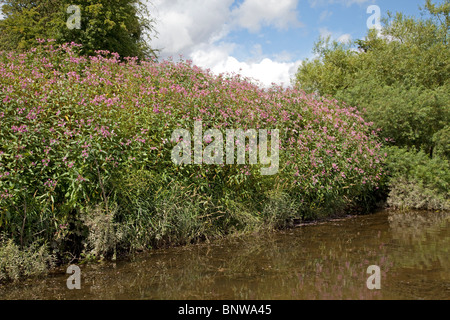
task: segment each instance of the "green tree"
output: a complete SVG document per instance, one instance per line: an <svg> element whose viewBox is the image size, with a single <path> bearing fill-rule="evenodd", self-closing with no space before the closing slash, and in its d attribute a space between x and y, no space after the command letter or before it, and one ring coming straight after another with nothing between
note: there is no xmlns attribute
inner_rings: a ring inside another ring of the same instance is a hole
<svg viewBox="0 0 450 320"><path fill-rule="evenodd" d="M5 17L0 23L0 50L26 50L36 45L36 39L55 39L58 43L75 42L83 45L82 53L90 55L96 50L106 50L119 53L122 57L133 56L141 58L156 56L156 51L150 47L149 42L155 34L154 22L150 17L146 4L140 0L42 0L38 1L26 0L3 0L2 5L2 10ZM68 9L72 4L80 8L80 28L68 28L67 22L72 14Z"/></svg>
<svg viewBox="0 0 450 320"><path fill-rule="evenodd" d="M370 30L364 39L357 40L354 44L343 44L327 39L319 39L314 50L317 58L306 61L299 69L293 84L306 91L332 97L358 107L367 121L374 122L375 126L382 129L381 136L388 140L384 149L388 155L386 166L392 177L387 183L389 191L388 202L395 207L407 207L411 208L444 210L450 205L450 166L450 72L450 0L435 4L430 0L426 0L421 18L407 17L401 13L389 14L382 20L384 25L381 31Z"/></svg>
<svg viewBox="0 0 450 320"><path fill-rule="evenodd" d="M382 129L383 138L392 138L397 146L420 149L431 155L437 147L445 154L445 143L448 130L444 130L450 121L450 68L449 25L450 0L446 0L439 5L427 0L422 10L424 14L422 18L407 17L400 13L388 15L383 21L384 26L381 32L370 30L364 40L357 40L354 44L344 45L328 39L322 39L316 44L315 51L317 58L305 62L299 69L294 81L296 85L308 92L313 92L323 95L329 95L358 107L364 112L366 119Z"/></svg>

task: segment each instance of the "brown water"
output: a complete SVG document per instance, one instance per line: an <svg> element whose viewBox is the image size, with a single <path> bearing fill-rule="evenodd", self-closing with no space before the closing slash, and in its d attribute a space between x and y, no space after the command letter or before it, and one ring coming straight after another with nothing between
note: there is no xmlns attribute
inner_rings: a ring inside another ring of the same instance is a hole
<svg viewBox="0 0 450 320"><path fill-rule="evenodd" d="M254 299L258 300L335 299L450 299L450 213L424 213L418 212L396 213L382 212L374 215L357 217L315 225L304 226L292 230L228 239L212 243L158 251L127 261L81 266L81 290L68 290L66 286L67 275L64 270L52 274L44 279L35 279L19 284L0 287L0 299L112 299L217 300ZM367 288L367 267L374 264L381 268L381 289L372 291Z"/></svg>

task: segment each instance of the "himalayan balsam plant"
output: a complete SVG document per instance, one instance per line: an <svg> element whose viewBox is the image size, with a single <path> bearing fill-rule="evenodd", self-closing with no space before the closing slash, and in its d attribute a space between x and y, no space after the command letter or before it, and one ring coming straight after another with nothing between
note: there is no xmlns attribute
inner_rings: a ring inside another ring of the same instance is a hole
<svg viewBox="0 0 450 320"><path fill-rule="evenodd" d="M377 189L384 175L382 164L385 156L381 152L376 130L371 123L367 123L355 109L337 101L306 94L295 89L275 86L264 90L250 80L234 74L214 75L193 65L190 61L139 61L133 58L123 59L114 53L99 50L96 56L81 56L77 54L79 45L73 43L56 47L51 40L41 40L41 46L23 54L0 52L0 228L4 236L25 244L36 240L51 241L68 237L79 214L88 207L101 206L108 213L115 206L116 222L128 221L126 217L141 217L130 190L141 198L156 199L162 188L169 189L176 185L196 199L199 213L194 220L204 223L203 232L227 232L250 221L273 222L274 216L266 216L275 194L289 200L289 218L315 217L318 213L342 210L369 196ZM175 165L171 160L171 154L176 142L170 139L176 129L192 130L196 121L201 121L205 130L213 128L225 133L226 129L278 129L280 133L279 172L273 176L260 176L261 165ZM154 176L157 182L143 192L136 191L140 186L132 177ZM237 202L253 218L244 221L234 210ZM286 219L285 212L273 212L277 221ZM156 209L147 214L156 217Z"/></svg>

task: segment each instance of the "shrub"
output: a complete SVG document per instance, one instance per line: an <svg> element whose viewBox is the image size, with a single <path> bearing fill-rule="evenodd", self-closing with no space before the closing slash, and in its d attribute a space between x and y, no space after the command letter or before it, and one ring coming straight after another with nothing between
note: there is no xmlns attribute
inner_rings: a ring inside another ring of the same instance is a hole
<svg viewBox="0 0 450 320"><path fill-rule="evenodd" d="M85 241L84 255L88 256L92 256L96 258L109 258L117 256L117 247L125 236L119 224L115 220L115 210L105 213L101 206L94 209L88 209L82 214L80 219L89 231Z"/></svg>
<svg viewBox="0 0 450 320"><path fill-rule="evenodd" d="M14 243L12 239L0 242L0 282L5 281L15 281L25 277L40 276L46 274L51 267L54 266L54 257L49 254L47 246L32 245L28 248L22 249Z"/></svg>
<svg viewBox="0 0 450 320"><path fill-rule="evenodd" d="M450 160L450 126L448 125L438 132L433 136L433 141L436 145L436 148L435 153L442 158L444 158L448 160Z"/></svg>
<svg viewBox="0 0 450 320"><path fill-rule="evenodd" d="M388 153L387 164L388 169L391 175L391 179L389 183L390 189L388 200L388 204L395 208L408 209L441 210L448 210L450 203L450 168L449 161L436 155L432 160L428 155L421 151L409 150L405 148L391 147L387 147L386 152Z"/></svg>
<svg viewBox="0 0 450 320"><path fill-rule="evenodd" d="M143 247L192 242L206 237L219 236L237 231L250 230L262 225L282 226L290 217L304 219L335 213L355 204L355 199L367 198L378 188L384 174L383 164L384 158L375 128L364 120L357 110L335 100L307 95L301 91L276 87L264 89L239 76L216 75L192 65L190 61L138 61L129 57L122 62L117 54L100 51L93 57L77 56L77 44L55 46L50 42L23 54L0 52L0 227L7 236L25 245L34 241L36 233L60 253L76 248L75 253L79 253L82 242L87 239L88 249L100 255L110 255L113 247L132 250ZM202 121L204 129L256 129L279 130L281 143L278 174L264 177L260 172L262 165L174 165L170 155L177 142L171 141L172 133L178 129L192 130L196 121ZM91 210L94 216L83 216Z"/></svg>
<svg viewBox="0 0 450 320"><path fill-rule="evenodd" d="M400 178L395 178L390 181L390 186L391 190L387 202L390 208L399 209L432 210L450 210L450 201L449 197L423 186L423 184L414 180L407 180Z"/></svg>

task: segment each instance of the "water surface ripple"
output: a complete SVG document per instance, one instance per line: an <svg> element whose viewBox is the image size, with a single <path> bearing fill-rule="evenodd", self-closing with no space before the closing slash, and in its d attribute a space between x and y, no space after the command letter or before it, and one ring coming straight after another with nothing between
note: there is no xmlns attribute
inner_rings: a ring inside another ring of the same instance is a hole
<svg viewBox="0 0 450 320"><path fill-rule="evenodd" d="M62 269L43 279L31 279L19 284L0 286L0 299L112 299L217 300L254 299L258 300L339 299L450 299L450 213L418 212L382 212L372 215L362 216L301 227L295 229L228 239L189 247L160 250L126 261L81 266L82 290L67 290L66 283L68 276ZM381 268L381 290L372 290L367 289L367 269L372 264Z"/></svg>

